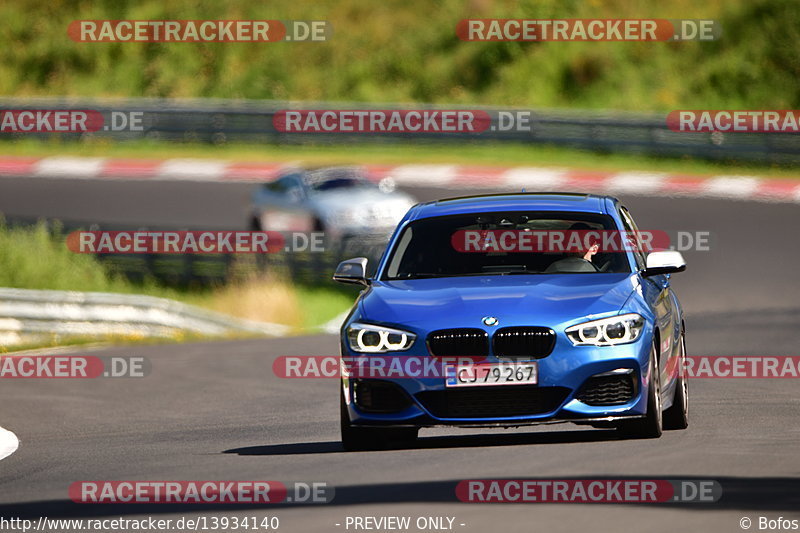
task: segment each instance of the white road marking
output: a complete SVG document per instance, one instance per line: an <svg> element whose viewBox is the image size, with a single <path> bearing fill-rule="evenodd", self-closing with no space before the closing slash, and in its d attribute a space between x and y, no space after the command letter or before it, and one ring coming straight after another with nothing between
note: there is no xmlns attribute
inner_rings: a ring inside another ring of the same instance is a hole
<svg viewBox="0 0 800 533"><path fill-rule="evenodd" d="M448 186L458 175L456 165L403 165L396 167L390 172L387 175L395 180L397 184L407 186L412 185L437 187Z"/></svg>
<svg viewBox="0 0 800 533"><path fill-rule="evenodd" d="M16 435L12 432L0 427L0 461L14 453L19 448L19 441Z"/></svg>
<svg viewBox="0 0 800 533"><path fill-rule="evenodd" d="M713 177L706 182L703 187L703 192L710 196L726 198L745 198L752 199L752 197L757 191L760 181L757 177L749 176L729 176L724 175Z"/></svg>
<svg viewBox="0 0 800 533"><path fill-rule="evenodd" d="M386 173L401 185L410 186L494 188L558 189L563 187L570 189L586 189L588 184L570 184L568 170L556 168L524 167L511 167L497 174L481 178L477 169L462 166L438 164L409 164L394 167ZM620 193L670 197L675 196L689 196L774 202L800 202L800 186L783 194L761 193L760 189L765 180L756 176L738 176L722 175L706 177L699 186L693 185L684 190L679 187L669 186L674 176L663 172L620 172L599 183L589 182L588 187ZM240 163L221 160L191 159L166 159L154 170L153 181L238 181L235 176L228 176L229 169ZM34 163L27 175L34 177L57 177L71 179L103 179L108 178L123 179L125 176L110 176L102 173L108 159L79 157L59 157L43 158Z"/></svg>
<svg viewBox="0 0 800 533"><path fill-rule="evenodd" d="M504 172L500 181L501 184L514 188L525 188L531 192L536 192L540 190L558 190L566 181L565 177L566 171L563 169L541 168L535 167L516 167ZM484 180L489 182L489 186L494 186L494 180Z"/></svg>
<svg viewBox="0 0 800 533"><path fill-rule="evenodd" d="M220 181L225 175L226 170L230 163L226 161L197 159L169 159L162 164L157 172L157 176L163 179L183 180L194 181Z"/></svg>
<svg viewBox="0 0 800 533"><path fill-rule="evenodd" d="M616 192L634 194L652 194L659 191L668 177L666 173L638 172L623 172L612 176L606 180L605 184L607 188Z"/></svg>
<svg viewBox="0 0 800 533"><path fill-rule="evenodd" d="M94 178L98 176L106 160L102 158L66 157L48 157L40 160L34 166L34 176L47 177L61 177L85 179Z"/></svg>

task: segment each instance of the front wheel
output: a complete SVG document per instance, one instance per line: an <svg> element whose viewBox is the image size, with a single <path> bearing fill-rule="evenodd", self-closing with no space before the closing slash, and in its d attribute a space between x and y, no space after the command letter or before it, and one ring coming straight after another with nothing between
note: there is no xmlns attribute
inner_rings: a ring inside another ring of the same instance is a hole
<svg viewBox="0 0 800 533"><path fill-rule="evenodd" d="M686 429L689 424L688 412L689 410L689 396L686 366L685 334L683 332L680 339L679 370L679 376L676 385L675 395L672 406L665 411L663 419L664 429L671 430L677 430Z"/></svg>
<svg viewBox="0 0 800 533"><path fill-rule="evenodd" d="M343 393L340 391L340 420L341 440L345 451L362 451L383 449L393 442L411 445L416 441L418 434L418 428L386 428L356 427L351 424Z"/></svg>
<svg viewBox="0 0 800 533"><path fill-rule="evenodd" d="M642 419L625 422L619 426L619 430L624 436L634 438L657 438L661 436L663 431L663 418L661 398L661 386L660 371L658 361L657 348L655 344L651 348L649 366L648 393L647 411L646 416Z"/></svg>

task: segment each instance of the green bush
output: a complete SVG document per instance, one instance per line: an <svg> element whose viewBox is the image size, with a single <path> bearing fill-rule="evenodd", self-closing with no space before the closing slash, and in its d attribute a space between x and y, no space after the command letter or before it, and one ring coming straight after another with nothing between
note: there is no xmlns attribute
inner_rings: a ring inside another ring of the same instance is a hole
<svg viewBox="0 0 800 533"><path fill-rule="evenodd" d="M186 97L480 104L666 111L678 108L797 108L800 102L797 80L800 74L800 59L795 51L800 31L800 4L795 0L636 1L628 0L444 0L432 4L427 0L387 0L379 3L356 0L305 2L278 0L246 3L191 0L120 2L116 1L21 0L0 5L0 95L32 95ZM460 18L509 18L702 18L719 20L724 35L716 42L602 42L490 43L460 42L454 28ZM333 37L328 43L75 43L67 37L67 25L75 19L326 19L333 25Z"/></svg>
<svg viewBox="0 0 800 533"><path fill-rule="evenodd" d="M68 249L58 227L52 229L41 223L29 228L10 228L0 221L0 287L60 290L115 292L132 292L132 287L124 280L114 275L92 256L74 253Z"/></svg>
<svg viewBox="0 0 800 533"><path fill-rule="evenodd" d="M141 284L128 280L92 255L77 254L69 250L65 243L65 236L58 226L49 227L42 222L32 227L9 227L0 218L0 287L48 290L62 290L140 294L175 299L183 302L247 319L259 320L264 318L264 309L275 308L266 320L287 324L299 330L311 330L348 309L355 297L355 292L334 286L310 286L296 285L277 276L266 276L232 280L226 284L188 288L168 286L146 278ZM282 316L287 303L296 306L296 317ZM257 303L249 308L241 308L244 300Z"/></svg>

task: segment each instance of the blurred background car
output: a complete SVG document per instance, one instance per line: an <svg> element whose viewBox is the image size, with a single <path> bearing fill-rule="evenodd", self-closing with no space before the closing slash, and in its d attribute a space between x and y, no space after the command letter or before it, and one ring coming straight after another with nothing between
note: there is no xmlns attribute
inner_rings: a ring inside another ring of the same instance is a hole
<svg viewBox="0 0 800 533"><path fill-rule="evenodd" d="M362 169L347 167L331 167L314 169L294 169L286 171L275 180L256 189L253 194L250 219L251 229L259 231L306 232L323 232L328 245L342 245L355 239L387 241L397 224L416 200L408 194L397 190L392 178L384 178L377 182L371 181Z"/></svg>

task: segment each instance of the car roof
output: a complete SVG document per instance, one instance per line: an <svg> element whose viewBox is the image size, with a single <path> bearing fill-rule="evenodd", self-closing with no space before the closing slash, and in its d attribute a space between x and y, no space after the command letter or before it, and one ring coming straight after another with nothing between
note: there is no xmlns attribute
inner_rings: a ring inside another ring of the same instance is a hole
<svg viewBox="0 0 800 533"><path fill-rule="evenodd" d="M311 168L302 170L302 180L306 183L319 183L341 179L353 179L361 181L366 181L366 173L359 167L348 167L343 166L339 167L333 167Z"/></svg>
<svg viewBox="0 0 800 533"><path fill-rule="evenodd" d="M312 183L319 183L341 179L354 179L362 181L368 181L367 176L362 167L354 166L338 166L336 167L324 166L318 167L291 167L283 169L276 179L281 179L291 177L299 179L305 184Z"/></svg>
<svg viewBox="0 0 800 533"><path fill-rule="evenodd" d="M552 193L524 192L522 193L505 193L468 196L440 199L436 201L419 204L414 208L414 213L410 218L415 219L451 215L477 213L495 211L534 211L579 212L608 214L607 203L615 204L619 202L615 197L577 193Z"/></svg>

